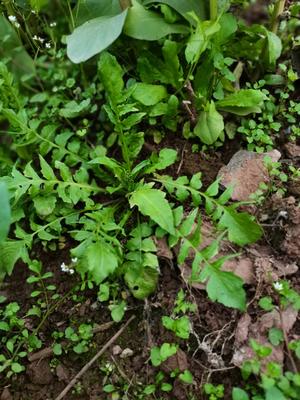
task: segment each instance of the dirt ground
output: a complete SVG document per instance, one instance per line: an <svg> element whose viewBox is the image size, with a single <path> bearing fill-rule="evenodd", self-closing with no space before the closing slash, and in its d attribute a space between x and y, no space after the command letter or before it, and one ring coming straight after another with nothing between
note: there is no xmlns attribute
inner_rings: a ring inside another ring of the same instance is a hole
<svg viewBox="0 0 300 400"><path fill-rule="evenodd" d="M86 400L107 399L112 397L102 391L104 383L112 383L121 389L126 384L129 399L138 399L134 389L152 382L159 369L152 367L149 361L150 347L167 342L174 342L174 336L162 327L161 316L171 314L176 296L180 288L188 289L189 299L197 305L197 311L192 317L193 330L189 341L177 340L181 351L162 365L162 370L166 372L176 369L182 370L189 369L196 379L192 391L196 399L204 399L201 388L204 382L221 383L225 385L225 399L229 399L232 387L241 384L240 372L233 362L251 332L252 325L263 333L262 319L266 313L258 305L259 298L270 293L272 282L282 278L288 278L295 289L300 289L299 257L300 253L300 209L298 205L300 198L299 183L295 182L289 185L286 195L281 199L271 194L261 208L249 208L262 224L266 232L260 242L243 249L242 253L230 268L243 276L246 282L248 309L246 314L211 302L202 288L187 286L183 271L177 266L175 254L163 253L160 259L161 273L157 292L145 302L129 298L129 304L123 322L135 314L135 318L120 337L84 376L76 387L77 393L73 390L65 398L71 400L79 399ZM0 384L1 400L53 400L77 373L121 326L112 322L107 305L96 301L96 291L89 290L82 293L78 290L76 302L68 296L49 317L40 330L39 337L43 343L42 351L28 357L25 373L8 380L1 376ZM240 142L230 142L225 150L211 154L192 153L191 143L177 137L170 137L158 147L172 147L178 150L181 159L167 173L190 176L202 170L206 186L215 179L219 170L239 148ZM51 352L51 331L63 330L75 321L79 323L94 323L101 327L95 335L89 352L80 356L71 351L56 358ZM61 263L68 261L71 242L63 250L45 254L42 249L36 249L36 256L42 260L46 270L54 273L53 283L57 286L58 293L62 296L74 287L77 279L73 276L66 279L60 270ZM21 304L23 314L34 303L30 297L31 285L24 284L29 270L20 262L12 278L7 279L1 289L1 294L6 294L8 302L17 301ZM172 393L161 393L163 399L188 399L191 388L175 380ZM286 164L300 165L299 146L283 146L279 149ZM288 315L292 320L288 338L300 337L300 322L297 315ZM117 353L115 345L131 350L129 357L123 358ZM277 358L288 366L290 360L283 348ZM107 372L107 363L113 366L112 371ZM28 330L33 329L28 319Z"/></svg>

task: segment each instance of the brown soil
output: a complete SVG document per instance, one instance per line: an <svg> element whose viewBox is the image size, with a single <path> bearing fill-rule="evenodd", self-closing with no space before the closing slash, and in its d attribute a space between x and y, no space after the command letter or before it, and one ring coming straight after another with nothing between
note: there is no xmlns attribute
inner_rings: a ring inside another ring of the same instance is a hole
<svg viewBox="0 0 300 400"><path fill-rule="evenodd" d="M137 301L128 296L128 310L124 318L125 320L134 314L136 318L116 342L121 349L131 349L134 354L124 359L111 347L83 377L75 391L69 393L65 399L99 400L112 398L102 390L105 384L112 383L119 388L119 394L127 393L129 399L138 399L137 388L152 382L160 369L152 367L149 361L150 348L154 345L160 345L165 342L174 342L174 336L162 327L161 320L162 316L171 314L176 296L180 288L187 288L190 294L189 299L197 305L197 311L192 317L193 331L189 341L177 340L181 350L176 357L169 361L161 368L165 371L189 369L195 378L195 383L192 389L176 380L173 384L173 391L169 394L161 393L161 399L189 400L189 393L194 393L194 399L205 399L201 389L205 382L222 383L225 387L225 399L231 399L232 387L241 385L240 371L231 362L236 346L236 328L242 314L236 311L210 301L203 290L187 287L181 275L175 259L161 258L161 276L156 294L145 302ZM51 354L51 345L54 341L50 334L55 330L62 331L68 326L83 323L95 323L102 326L111 320L106 304L96 303L96 290L76 291L78 298L67 297L48 318L40 330L38 336L42 340L44 353L32 361L32 355L25 361L26 367L25 373L11 379L1 377L0 388L1 400L54 400L70 380L92 357L119 328L119 324L115 324L94 335L89 352L79 356L72 351L58 357ZM246 248L244 252L254 265L255 283L246 286L249 305L248 313L253 321L257 321L262 312L257 303L259 297L270 294L270 271L265 268L271 268L272 279L288 275L284 268L291 265L299 265L299 226L300 222L299 197L290 190L283 199L273 196L259 209L254 211L265 227L265 237L256 245ZM160 144L157 148L172 147L177 149L181 157L176 165L167 172L174 175L190 175L202 170L206 186L214 180L219 170L230 158L236 149L235 143L227 153L223 151L206 155L199 153L192 153L191 144L183 139L172 137ZM63 275L59 268L61 263L68 261L70 242L63 250L47 253L41 249L37 249L35 257L42 261L45 269L54 273L53 283L57 286L58 293L62 296L75 287L76 277ZM20 262L12 275L1 287L0 293L7 296L8 302L18 301L22 309L22 316L34 302L30 295L32 289L30 285L25 283L29 270ZM300 288L300 273L294 271L288 277L296 290ZM300 323L299 319L288 334L291 338L299 332ZM285 155L295 165L299 164L299 156ZM28 318L28 329L34 329L37 320ZM275 264L282 266L283 272L273 268ZM107 362L112 366L112 371L108 371Z"/></svg>

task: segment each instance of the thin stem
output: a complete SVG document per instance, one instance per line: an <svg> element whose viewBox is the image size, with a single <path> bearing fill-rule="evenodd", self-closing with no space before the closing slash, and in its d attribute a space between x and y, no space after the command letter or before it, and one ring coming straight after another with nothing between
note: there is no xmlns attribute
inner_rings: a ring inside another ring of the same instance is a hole
<svg viewBox="0 0 300 400"><path fill-rule="evenodd" d="M67 3L68 9L70 16L70 21L72 30L76 29L75 28L75 23L72 10L70 3L70 1L68 0Z"/></svg>
<svg viewBox="0 0 300 400"><path fill-rule="evenodd" d="M277 33L279 25L279 18L282 13L283 13L285 6L285 1L287 0L277 0L274 6L274 9L271 18L270 29L273 33Z"/></svg>
<svg viewBox="0 0 300 400"><path fill-rule="evenodd" d="M216 0L210 0L210 20L216 20L218 16L218 1Z"/></svg>

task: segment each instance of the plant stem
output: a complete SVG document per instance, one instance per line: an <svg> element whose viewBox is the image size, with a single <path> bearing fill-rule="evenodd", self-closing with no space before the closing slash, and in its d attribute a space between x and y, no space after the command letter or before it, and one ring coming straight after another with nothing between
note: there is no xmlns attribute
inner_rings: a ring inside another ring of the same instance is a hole
<svg viewBox="0 0 300 400"><path fill-rule="evenodd" d="M132 6L131 1L132 0L119 0L119 3L122 10L123 11L128 8Z"/></svg>
<svg viewBox="0 0 300 400"><path fill-rule="evenodd" d="M282 13L283 13L285 6L285 1L287 0L277 0L274 6L274 9L271 18L270 29L273 33L277 33L278 28L279 24L279 18Z"/></svg>
<svg viewBox="0 0 300 400"><path fill-rule="evenodd" d="M210 0L210 20L216 20L218 15L218 1L216 0Z"/></svg>

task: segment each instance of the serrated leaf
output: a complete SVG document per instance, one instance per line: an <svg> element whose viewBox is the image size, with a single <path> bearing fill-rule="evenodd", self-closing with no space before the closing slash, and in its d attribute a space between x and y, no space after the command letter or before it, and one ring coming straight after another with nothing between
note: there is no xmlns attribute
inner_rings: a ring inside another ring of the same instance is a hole
<svg viewBox="0 0 300 400"><path fill-rule="evenodd" d="M99 284L111 274L115 271L118 265L118 258L114 250L110 244L100 241L90 245L86 250L83 257L80 261L79 268L81 272L85 272L89 274L90 278Z"/></svg>
<svg viewBox="0 0 300 400"><path fill-rule="evenodd" d="M243 288L243 283L242 279L230 272L220 270L220 269L210 265L205 267L201 274L201 278L207 278L207 283L206 288L209 298L213 301L217 301L226 306L236 308L242 311L246 310L246 296L245 292Z"/></svg>
<svg viewBox="0 0 300 400"><path fill-rule="evenodd" d="M41 216L46 216L50 215L54 211L57 200L56 196L54 195L49 195L45 196L37 196L33 198L33 201L37 214Z"/></svg>
<svg viewBox="0 0 300 400"><path fill-rule="evenodd" d="M217 109L230 112L241 116L253 113L261 112L261 107L263 102L266 98L266 96L263 92L259 90L249 89L242 89L231 94L227 96L223 99L218 101L216 104Z"/></svg>
<svg viewBox="0 0 300 400"><path fill-rule="evenodd" d="M181 235L186 237L186 236L190 235L194 226L195 220L197 216L198 212L198 210L196 207L185 219L179 229Z"/></svg>
<svg viewBox="0 0 300 400"><path fill-rule="evenodd" d="M249 214L245 213L237 213L233 208L226 207L220 220L218 226L219 228L228 230L228 237L230 241L239 245L242 246L247 244L256 242L260 238L262 234L262 230L260 226L253 220Z"/></svg>
<svg viewBox="0 0 300 400"><path fill-rule="evenodd" d="M124 86L123 77L124 72L123 71L115 56L114 56L107 52L103 52L100 57L98 64L98 72L102 83L108 95L110 100L113 104L117 104L121 99Z"/></svg>
<svg viewBox="0 0 300 400"><path fill-rule="evenodd" d="M10 276L12 272L15 264L18 260L20 258L24 255L25 249L25 242L20 240L21 241L7 241L0 243L0 275L7 273Z"/></svg>
<svg viewBox="0 0 300 400"><path fill-rule="evenodd" d="M149 217L159 225L159 226L172 235L176 234L175 233L174 222L173 214L170 206L168 202L165 198L165 193L157 189L151 188L145 185L137 189L131 195L129 201L131 207L137 206L140 212L144 215Z"/></svg>
<svg viewBox="0 0 300 400"><path fill-rule="evenodd" d="M219 182L221 181L217 180L215 181L209 186L205 192L206 195L212 197L217 195L219 190Z"/></svg>

